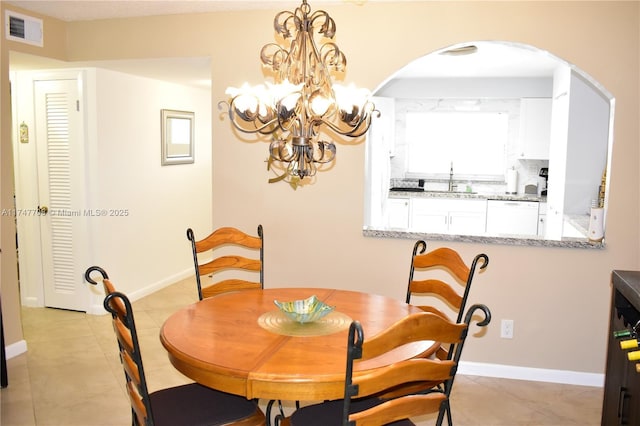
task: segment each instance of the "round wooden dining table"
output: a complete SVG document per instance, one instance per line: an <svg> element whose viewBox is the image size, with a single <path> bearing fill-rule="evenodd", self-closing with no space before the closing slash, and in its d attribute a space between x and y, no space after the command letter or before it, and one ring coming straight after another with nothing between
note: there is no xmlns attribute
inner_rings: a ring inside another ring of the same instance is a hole
<svg viewBox="0 0 640 426"><path fill-rule="evenodd" d="M176 369L194 381L212 388L243 396L249 399L258 398L273 400L304 400L311 401L343 398L348 331L351 320L358 320L362 324L366 338L376 334L407 315L421 309L392 298L353 291L316 288L273 288L261 290L247 290L223 294L194 303L172 314L161 327L160 339L167 351L170 361ZM287 319L273 302L305 299L315 294L324 303L335 307L333 311L317 323L300 324ZM398 348L388 356L357 363L354 374L416 356L435 349L438 345L433 342L418 342Z"/></svg>

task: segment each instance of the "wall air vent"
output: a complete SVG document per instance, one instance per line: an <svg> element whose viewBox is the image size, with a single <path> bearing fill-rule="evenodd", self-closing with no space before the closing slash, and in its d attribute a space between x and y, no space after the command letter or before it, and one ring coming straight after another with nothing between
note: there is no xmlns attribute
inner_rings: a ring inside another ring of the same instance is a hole
<svg viewBox="0 0 640 426"><path fill-rule="evenodd" d="M6 39L42 47L43 45L43 21L40 19L20 14L9 10L5 10L5 31Z"/></svg>

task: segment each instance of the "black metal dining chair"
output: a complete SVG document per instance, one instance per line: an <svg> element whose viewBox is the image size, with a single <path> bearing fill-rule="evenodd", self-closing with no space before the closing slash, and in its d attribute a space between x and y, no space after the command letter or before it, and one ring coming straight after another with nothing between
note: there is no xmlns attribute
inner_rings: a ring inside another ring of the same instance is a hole
<svg viewBox="0 0 640 426"><path fill-rule="evenodd" d="M299 408L289 417L277 415L276 426L369 426L373 425L416 426L410 418L438 412L436 425L441 425L446 415L449 426L453 425L449 403L450 395L470 323L477 310L485 317L476 325L487 326L491 318L490 310L484 305L473 305L466 314L464 322L454 323L434 313L422 312L411 314L374 336L365 339L365 331L357 320L351 324L347 343L346 366L344 398ZM447 360L420 357L394 363L387 366L357 372L357 362L382 356L406 344L419 341L439 341L453 345L453 356ZM390 390L415 383L427 383L434 381L445 383L442 387L428 388L394 397L380 397Z"/></svg>
<svg viewBox="0 0 640 426"><path fill-rule="evenodd" d="M90 284L98 284L90 275L94 272L100 273L106 296L103 304L106 310L111 314L114 331L116 335L121 363L123 367L126 381L126 388L131 404L132 426L144 426L232 425L257 426L266 424L266 417L255 402L242 397L215 390L196 383L192 383L168 388L149 393L140 350L132 307L127 295L117 291L104 270L96 265L86 269L85 278Z"/></svg>
<svg viewBox="0 0 640 426"><path fill-rule="evenodd" d="M475 256L469 268L457 251L447 247L440 247L426 253L427 245L425 241L419 240L414 245L412 253L405 301L415 305L428 312L432 312L456 322L461 322L464 314L472 283L476 273L487 268L489 261L488 255L482 253ZM436 354L441 359L447 359L450 349L444 344L438 350Z"/></svg>

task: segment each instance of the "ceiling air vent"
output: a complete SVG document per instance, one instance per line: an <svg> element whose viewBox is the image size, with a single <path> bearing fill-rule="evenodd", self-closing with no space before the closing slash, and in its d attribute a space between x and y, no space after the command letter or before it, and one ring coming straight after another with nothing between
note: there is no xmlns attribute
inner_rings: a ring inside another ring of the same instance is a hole
<svg viewBox="0 0 640 426"><path fill-rule="evenodd" d="M5 13L5 29L6 39L43 47L43 23L41 19L36 18L20 14L12 11L6 10Z"/></svg>

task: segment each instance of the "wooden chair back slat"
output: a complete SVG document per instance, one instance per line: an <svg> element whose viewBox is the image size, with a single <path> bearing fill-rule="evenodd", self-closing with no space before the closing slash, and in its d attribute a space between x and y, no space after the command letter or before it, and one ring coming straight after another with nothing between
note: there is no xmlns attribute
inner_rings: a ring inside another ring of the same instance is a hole
<svg viewBox="0 0 640 426"><path fill-rule="evenodd" d="M445 361L433 360L425 358L417 358L386 367L373 370L361 375L354 372L353 383L358 385L358 397L376 394L406 383L425 383L427 378L431 381L441 382L451 378L456 364L451 360Z"/></svg>
<svg viewBox="0 0 640 426"><path fill-rule="evenodd" d="M355 426L378 426L391 423L397 421L410 417L416 417L430 413L437 412L442 404L446 399L446 395L439 393L435 394L418 395L414 395L401 399L394 399L367 410L350 415L349 420L355 422Z"/></svg>
<svg viewBox="0 0 640 426"><path fill-rule="evenodd" d="M126 316L126 309L124 304L120 298L114 298L109 301L110 306L116 311L118 317L123 321ZM107 278L103 279L103 284L105 295L108 295L117 292L112 282Z"/></svg>
<svg viewBox="0 0 640 426"><path fill-rule="evenodd" d="M473 280L478 269L483 270L488 265L489 259L486 254L478 254L473 260L470 267L466 265L457 251L447 247L441 247L428 252L426 241L420 240L414 244L411 260L406 297L406 302L414 304L424 309L429 306L439 306L438 311L457 322L461 321ZM415 304L412 299L419 297L430 296L435 303L425 302L422 298ZM445 310L451 312L445 314Z"/></svg>
<svg viewBox="0 0 640 426"><path fill-rule="evenodd" d="M212 297L216 295L232 291L236 291L254 289L260 289L261 287L259 283L252 282L238 279L228 279L230 280L225 280L207 287L202 288L202 294L204 298Z"/></svg>
<svg viewBox="0 0 640 426"><path fill-rule="evenodd" d="M428 340L450 344L459 342L464 336L468 325L461 323L453 323L437 315L425 312L411 315L400 320L385 330L375 336L369 338L362 343L362 360L366 360L372 358L377 357L399 346L409 343Z"/></svg>
<svg viewBox="0 0 640 426"><path fill-rule="evenodd" d="M429 279L425 280L415 280L410 283L409 291L413 294L425 294L429 293L441 298L445 301L457 311L460 309L462 302L462 296L457 293L453 288L453 287L443 281L436 279Z"/></svg>
<svg viewBox="0 0 640 426"><path fill-rule="evenodd" d="M201 276L217 272L228 269L239 269L259 272L261 269L261 260L251 259L241 256L222 256L224 257L217 258L209 262L202 264L198 267Z"/></svg>
<svg viewBox="0 0 640 426"><path fill-rule="evenodd" d="M263 233L262 226L258 225L257 236L250 235L236 228L230 227L218 228L206 237L197 241L191 228L187 229L187 237L191 242L199 300L229 291L234 291L257 288L264 288L264 258ZM235 278L229 278L226 271L240 271L249 275ZM205 254L210 254L213 258L206 261L200 261L199 257ZM234 248L241 250L243 254L228 252ZM204 276L211 276L211 282L204 282ZM249 255L257 250L256 257ZM255 280L250 277L257 272Z"/></svg>
<svg viewBox="0 0 640 426"><path fill-rule="evenodd" d="M124 350L131 354L134 350L134 344L132 340L132 336L130 331L119 317L113 318L113 327L120 346Z"/></svg>
<svg viewBox="0 0 640 426"><path fill-rule="evenodd" d="M223 227L217 229L205 238L195 243L197 252L202 252L213 249L228 244L240 245L248 248L259 249L262 245L262 239L259 237L249 235L232 227Z"/></svg>
<svg viewBox="0 0 640 426"><path fill-rule="evenodd" d="M132 409L139 425L148 425L148 414L147 409L141 396L138 392L137 386L136 388L131 382L127 382L127 391Z"/></svg>
<svg viewBox="0 0 640 426"><path fill-rule="evenodd" d="M138 366L135 361L129 353L125 351L121 351L121 358L123 366L127 379L134 383L138 389L141 387L142 383L140 374Z"/></svg>
<svg viewBox="0 0 640 426"><path fill-rule="evenodd" d="M413 262L415 268L428 268L440 266L447 268L459 280L466 283L470 270L456 251L446 247L442 247L427 253L415 256Z"/></svg>

